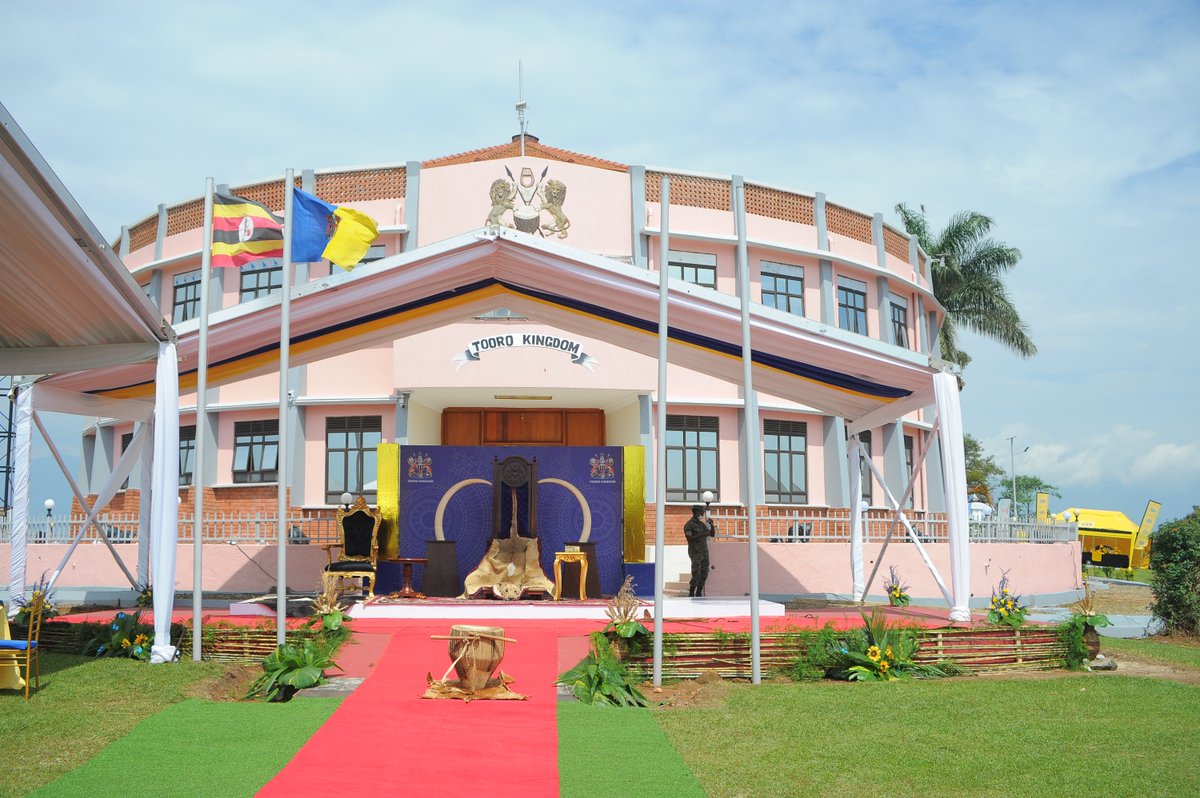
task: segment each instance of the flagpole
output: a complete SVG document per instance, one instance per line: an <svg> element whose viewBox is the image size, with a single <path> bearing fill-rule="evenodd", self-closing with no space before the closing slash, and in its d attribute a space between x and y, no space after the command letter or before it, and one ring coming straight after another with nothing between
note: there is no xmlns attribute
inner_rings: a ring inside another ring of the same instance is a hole
<svg viewBox="0 0 1200 798"><path fill-rule="evenodd" d="M669 333L668 318L669 199L670 177L664 174L661 178L660 217L659 293L657 406L657 431L655 453L656 480L655 499L655 590L652 679L655 688L662 685L665 570L665 538L666 446L668 338Z"/></svg>
<svg viewBox="0 0 1200 798"><path fill-rule="evenodd" d="M288 168L285 172L285 187L280 341L279 346L279 414L277 456L278 515L277 574L277 645L282 646L286 643L287 591L286 583L288 532L287 515L288 459L288 381L290 346L290 292L292 281L292 232L294 197L294 169Z"/></svg>
<svg viewBox="0 0 1200 798"><path fill-rule="evenodd" d="M207 434L206 410L208 326L212 240L214 179L206 177L204 204L204 241L201 252L201 274L199 312L200 318L198 340L196 402L196 441L193 474L193 622L192 659L200 662L202 654L202 592L203 496Z"/></svg>

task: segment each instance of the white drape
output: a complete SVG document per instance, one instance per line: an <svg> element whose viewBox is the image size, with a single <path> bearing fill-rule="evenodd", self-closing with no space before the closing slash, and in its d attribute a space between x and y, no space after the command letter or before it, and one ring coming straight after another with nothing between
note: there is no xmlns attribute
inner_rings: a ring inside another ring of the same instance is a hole
<svg viewBox="0 0 1200 798"><path fill-rule="evenodd" d="M159 663L174 661L176 650L170 642L170 629L175 590L175 576L178 527L179 409L178 372L175 343L164 343L160 345L156 379L156 397L153 430L153 461L155 465L151 488L151 545L155 638L150 662Z"/></svg>
<svg viewBox="0 0 1200 798"><path fill-rule="evenodd" d="M970 559L965 456L959 391L955 375L943 371L933 377L939 424L939 437L946 502L951 568L953 604L949 618L953 621L970 622Z"/></svg>
<svg viewBox="0 0 1200 798"><path fill-rule="evenodd" d="M152 485L155 448L151 445L144 447L140 461L140 487L137 544L137 583L140 589L149 585L150 574L151 498L153 494ZM153 421L150 421L150 432L152 439L154 434Z"/></svg>
<svg viewBox="0 0 1200 798"><path fill-rule="evenodd" d="M17 396L15 417L14 444L10 463L13 488L11 514L9 597L9 612L15 612L18 602L25 599L26 572L26 545L28 528L29 476L32 433L32 391L22 389Z"/></svg>
<svg viewBox="0 0 1200 798"><path fill-rule="evenodd" d="M850 548L853 601L860 601L865 593L863 541L863 521L860 459L862 455L862 446L856 434L850 438L847 448L847 465L849 473L850 528Z"/></svg>

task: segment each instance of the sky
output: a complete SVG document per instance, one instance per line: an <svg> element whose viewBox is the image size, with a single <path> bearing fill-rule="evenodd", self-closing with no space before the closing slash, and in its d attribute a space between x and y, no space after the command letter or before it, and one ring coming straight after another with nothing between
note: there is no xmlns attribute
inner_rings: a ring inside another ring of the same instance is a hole
<svg viewBox="0 0 1200 798"><path fill-rule="evenodd" d="M658 1L541 7L449 2L410 4L363 1L350 10L325 3L0 3L0 98L106 238L168 205L202 194L205 176L236 185L296 170L421 160L505 142L517 131L518 61L523 62L529 129L546 144L626 163L726 174L814 193L900 225L895 204L923 205L937 229L955 212L972 209L995 219L994 236L1024 253L1007 286L1040 352L1028 360L968 333L959 344L974 358L964 373L963 424L1006 471L1038 475L1062 493L1050 506L1117 509L1138 520L1148 498L1163 502L1162 520L1184 515L1200 502L1200 354L1196 354L1200 272L1196 244L1200 195L1200 5L1193 2L674 3ZM43 446L35 452L33 496L70 497ZM78 460L77 435L59 443Z"/></svg>

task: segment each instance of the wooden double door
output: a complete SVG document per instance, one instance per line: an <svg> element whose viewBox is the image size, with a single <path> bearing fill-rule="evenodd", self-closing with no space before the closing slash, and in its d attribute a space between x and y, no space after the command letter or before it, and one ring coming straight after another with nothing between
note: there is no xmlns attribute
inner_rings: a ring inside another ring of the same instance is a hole
<svg viewBox="0 0 1200 798"><path fill-rule="evenodd" d="M604 414L602 410L589 408L445 408L441 414L442 445L479 446L512 445L557 446L604 446L606 439Z"/></svg>

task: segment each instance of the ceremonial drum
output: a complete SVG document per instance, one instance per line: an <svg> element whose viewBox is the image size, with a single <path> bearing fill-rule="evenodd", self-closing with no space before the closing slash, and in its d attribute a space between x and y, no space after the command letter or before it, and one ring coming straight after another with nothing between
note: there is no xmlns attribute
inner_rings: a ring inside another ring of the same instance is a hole
<svg viewBox="0 0 1200 798"><path fill-rule="evenodd" d="M502 660L504 655L504 641L499 639L504 636L503 628L491 626L464 625L451 626L449 646L449 654L452 660L456 661L454 668L464 690L476 691L485 687Z"/></svg>

